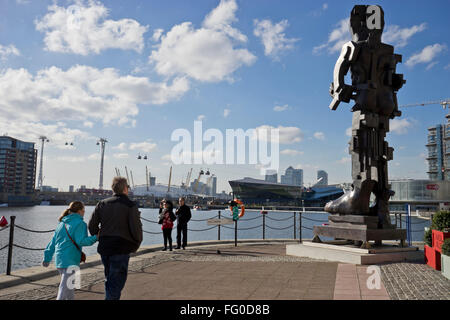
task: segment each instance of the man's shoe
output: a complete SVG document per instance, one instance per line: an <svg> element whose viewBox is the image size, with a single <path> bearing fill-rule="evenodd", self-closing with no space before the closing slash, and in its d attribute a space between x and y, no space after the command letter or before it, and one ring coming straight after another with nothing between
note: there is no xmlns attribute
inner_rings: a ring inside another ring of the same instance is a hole
<svg viewBox="0 0 450 320"><path fill-rule="evenodd" d="M163 248L162 251L167 251L167 248Z"/></svg>
<svg viewBox="0 0 450 320"><path fill-rule="evenodd" d="M184 249L182 250L185 250L185 246L181 247Z"/></svg>
<svg viewBox="0 0 450 320"><path fill-rule="evenodd" d="M182 247L179 246L175 247L175 249L182 249L180 248Z"/></svg>

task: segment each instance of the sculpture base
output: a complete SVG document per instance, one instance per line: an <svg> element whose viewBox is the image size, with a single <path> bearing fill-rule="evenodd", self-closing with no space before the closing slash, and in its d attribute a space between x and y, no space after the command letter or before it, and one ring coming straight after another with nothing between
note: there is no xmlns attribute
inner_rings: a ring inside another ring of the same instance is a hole
<svg viewBox="0 0 450 320"><path fill-rule="evenodd" d="M370 216L344 215L329 215L329 225L314 226L314 237L313 242L322 242L319 237L320 236L328 237L336 239L351 240L362 247L367 249L371 247L370 241L375 241L375 245L381 245L383 240L400 240L400 246L405 246L405 242L407 235L405 229L398 229L392 225L383 225L383 228L378 228L378 217Z"/></svg>
<svg viewBox="0 0 450 320"><path fill-rule="evenodd" d="M286 246L286 254L291 256L306 257L316 259L361 265L369 265L385 263L390 263L410 261L423 261L423 252L416 247L400 247L393 245L386 245L376 246L370 249L363 249L341 243L340 245L336 241L332 241L325 243L315 243L308 241L304 241L300 244L290 244Z"/></svg>

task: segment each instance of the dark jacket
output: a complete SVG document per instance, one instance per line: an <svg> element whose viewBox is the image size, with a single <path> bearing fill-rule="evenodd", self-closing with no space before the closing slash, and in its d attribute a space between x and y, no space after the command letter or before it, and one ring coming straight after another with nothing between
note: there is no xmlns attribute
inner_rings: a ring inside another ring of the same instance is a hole
<svg viewBox="0 0 450 320"><path fill-rule="evenodd" d="M96 235L100 230L99 244L97 250L100 255L109 255L128 254L137 251L143 239L142 226L140 218L140 213L136 203L132 201L125 195L120 195L114 194L113 197L100 201L97 205L92 215L88 225L89 230L92 235Z"/></svg>
<svg viewBox="0 0 450 320"><path fill-rule="evenodd" d="M186 205L184 205L180 207L179 208L176 212L177 217L178 221L178 224L182 225L183 224L187 224L191 218L192 217L190 208Z"/></svg>

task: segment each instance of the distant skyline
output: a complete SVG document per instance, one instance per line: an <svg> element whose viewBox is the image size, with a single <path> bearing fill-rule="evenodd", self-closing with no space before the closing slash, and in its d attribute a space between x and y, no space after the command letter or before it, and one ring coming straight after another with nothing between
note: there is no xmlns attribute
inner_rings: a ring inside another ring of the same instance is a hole
<svg viewBox="0 0 450 320"><path fill-rule="evenodd" d="M100 137L107 138L103 188L108 188L117 166L123 174L125 166L132 170L136 184L145 184L145 165L159 183L168 183L170 169L171 133L180 127L192 131L196 120L202 120L204 129L215 128L223 132L227 129L276 128L280 129L280 177L288 166L303 169L304 185L315 184L318 170L326 170L330 184L351 181L350 156L348 152L352 104L340 104L338 111L330 111L328 89L332 79L333 69L343 43L349 40L348 19L353 5L362 1L313 1L285 0L277 2L268 0L248 1L243 0L149 1L46 0L38 1L0 0L0 133L34 143L39 150L39 135L46 135L51 141L45 146L44 169L44 184L68 191L70 185L97 188L99 183L100 147L95 144ZM378 1L384 10L386 23L383 41L395 46L395 52L403 55L403 62L396 72L403 73L407 82L398 95L399 105L450 98L449 18L450 1L406 1ZM427 179L426 148L427 128L445 121L447 111L435 105L402 109L403 116L393 120L387 140L394 149L394 160L389 163L390 179L406 178ZM208 169L217 176L217 191L232 191L227 181L247 177L264 179L257 165L178 165L173 167L172 184L179 185L193 167L192 182L201 168ZM148 155L147 161L137 159L138 155Z"/></svg>

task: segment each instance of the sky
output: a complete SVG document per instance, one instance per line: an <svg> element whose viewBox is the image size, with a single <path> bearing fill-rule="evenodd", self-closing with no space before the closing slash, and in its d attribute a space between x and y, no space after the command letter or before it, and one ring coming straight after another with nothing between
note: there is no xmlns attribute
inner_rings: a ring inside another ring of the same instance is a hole
<svg viewBox="0 0 450 320"><path fill-rule="evenodd" d="M46 135L50 141L45 145L44 166L44 184L68 191L69 185L95 187L99 184L100 148L96 143L100 137L107 138L103 185L108 186L115 174L115 168L132 170L135 184L145 184L145 165L159 183L168 183L170 166L173 166L172 184L180 185L192 167L195 178L201 168L209 170L218 177L218 191L231 191L228 181L245 177L262 178L258 165L173 165L170 160L171 149L177 144L170 139L173 131L181 128L193 132L194 120L202 121L203 130L213 128L225 133L225 129L278 128L280 132L280 176L288 166L304 169L304 181L307 186L316 182L317 170L327 170L330 183L351 182L351 172L348 146L352 104L342 103L335 112L327 108L331 100L328 91L336 61L343 43L350 40L348 25L349 14L354 4L367 4L359 1L239 0L200 0L60 1L0 0L0 133L38 144L39 135ZM403 61L396 69L408 81L398 93L399 105L444 99L450 96L449 18L450 1L378 1L385 13L384 42L394 45L396 53L403 55ZM394 160L389 163L390 179L427 178L426 152L427 128L444 122L447 111L438 105L402 108L403 115L391 121L391 130L387 138L394 150ZM148 160L137 160L138 155L148 155Z"/></svg>

